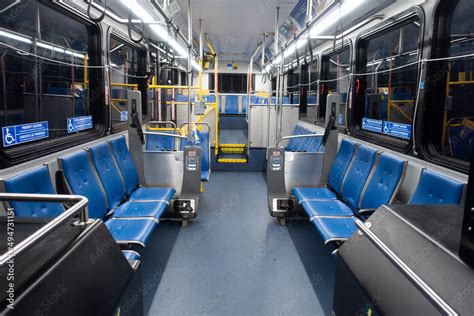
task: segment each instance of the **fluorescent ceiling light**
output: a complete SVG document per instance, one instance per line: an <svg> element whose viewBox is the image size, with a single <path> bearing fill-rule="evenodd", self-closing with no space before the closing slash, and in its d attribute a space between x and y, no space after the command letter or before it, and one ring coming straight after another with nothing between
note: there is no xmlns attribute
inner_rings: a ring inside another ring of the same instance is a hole
<svg viewBox="0 0 474 316"><path fill-rule="evenodd" d="M27 38L28 37L21 36L11 33L0 30L0 36L16 40L22 42L31 44L32 43L31 39Z"/></svg>
<svg viewBox="0 0 474 316"><path fill-rule="evenodd" d="M167 30L160 25L152 24L149 25L150 29L156 33L162 40L167 42L180 56L187 58L189 53L185 50L182 46L178 44L176 40L170 37ZM121 0L122 3L136 15L141 18L142 22L149 23L154 22L153 17L139 4L138 4L136 0L131 1L129 0Z"/></svg>
<svg viewBox="0 0 474 316"><path fill-rule="evenodd" d="M310 31L309 35L312 39L322 34L336 24L341 19L349 13L361 5L365 1L361 0L345 0L339 7L335 9L327 15L326 15L313 26Z"/></svg>

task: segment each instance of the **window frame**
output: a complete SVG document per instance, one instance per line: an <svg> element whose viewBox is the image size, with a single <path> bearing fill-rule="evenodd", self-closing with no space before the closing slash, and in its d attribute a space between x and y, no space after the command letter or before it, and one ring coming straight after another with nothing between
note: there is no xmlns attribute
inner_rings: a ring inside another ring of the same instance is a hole
<svg viewBox="0 0 474 316"><path fill-rule="evenodd" d="M354 53L353 67L355 73L359 73L361 68L362 57L366 52L362 44L363 42L402 27L408 24L413 20L420 23L420 35L417 60L421 60L424 50L424 46L426 17L424 12L418 5L399 14L388 20L381 23L364 33L357 36L354 45ZM404 153L409 153L413 148L413 134L411 140L406 140L386 135L363 130L361 121L364 115L363 108L364 102L360 102L360 97L356 96L354 88L357 83L357 79L354 75L351 83L352 89L351 93L352 95L348 109L348 130L350 134L359 139ZM420 65L416 81L418 90L420 79ZM416 130L417 122L413 119L412 130ZM419 107L422 105L421 98L418 99ZM417 115L414 111L414 118Z"/></svg>
<svg viewBox="0 0 474 316"><path fill-rule="evenodd" d="M432 66L428 64L426 70L424 78L427 87L422 91L421 96L424 101L423 104L430 104L430 107L424 106L420 114L417 139L417 143L423 156L427 161L453 169L464 173L468 173L470 168L470 162L443 154L443 150L441 145L442 137L439 131L443 129L443 122L442 117L444 110L444 105L446 97L445 92L447 81L447 75L443 75L442 79L437 81L436 85L432 86L429 79L435 76L439 76L441 69L436 66ZM431 41L431 48L428 58L443 58L448 56L443 54L443 45L446 45L445 50L449 49L450 43L451 28L450 27L453 16L460 1L447 1L439 0L433 11L433 27Z"/></svg>
<svg viewBox="0 0 474 316"><path fill-rule="evenodd" d="M125 43L132 48L137 50L137 73L140 68L140 60L139 56L140 52L147 51L145 47L141 45L134 43L117 29L111 26L107 32L106 53L107 63L111 64L110 47L111 39L114 37L120 41ZM108 75L109 89L108 93L109 97L108 113L109 121L109 127L112 133L119 133L128 130L128 122L113 122L112 119L112 87L111 82L112 71L108 71ZM147 105L147 93L142 92L142 108ZM138 90L140 91L140 86L139 79L137 79ZM145 115L144 111L142 115Z"/></svg>
<svg viewBox="0 0 474 316"><path fill-rule="evenodd" d="M11 147L6 147L0 146L0 168L6 168L36 159L69 148L92 141L105 135L107 131L107 116L105 111L100 111L103 107L105 100L103 93L98 93L99 98L89 98L91 113L94 125L92 129L56 138L40 140ZM81 12L63 3L58 3L47 1L38 0L36 2L87 26L88 30L93 30L90 40L93 45L90 49L89 60L94 60L93 65L102 65L101 51L102 31L99 24L91 20ZM103 83L104 73L103 69L89 69L89 83L98 86L98 91L104 91L104 85ZM38 16L39 5L37 5L35 11Z"/></svg>
<svg viewBox="0 0 474 316"><path fill-rule="evenodd" d="M349 48L349 58L350 68L349 73L353 72L354 66L353 58L354 54L354 43L350 40L345 41L342 45L340 43L335 49L333 48L328 49L322 52L320 58L318 58L319 62L318 80L329 80L327 79L322 79L324 71L324 63L328 56L332 55L338 51L342 52L342 51ZM317 93L318 115L317 120L315 124L318 126L325 127L325 115L320 117L319 113L325 113L325 108L323 111L322 101L326 102L327 95L327 88L323 93L322 85L326 83L320 82L317 86ZM348 83L351 88L353 85L349 77ZM348 91L348 97L352 91ZM347 117L345 121L349 121ZM349 107L349 102L346 106ZM347 112L349 114L349 108ZM323 121L320 120L323 119Z"/></svg>

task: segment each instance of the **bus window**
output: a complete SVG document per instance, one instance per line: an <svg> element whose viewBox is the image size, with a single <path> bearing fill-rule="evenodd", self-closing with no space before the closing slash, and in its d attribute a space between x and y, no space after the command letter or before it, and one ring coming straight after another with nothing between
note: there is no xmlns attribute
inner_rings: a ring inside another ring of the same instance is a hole
<svg viewBox="0 0 474 316"><path fill-rule="evenodd" d="M326 109L326 102L328 94L333 94L337 93L342 95L342 101L341 108L344 111L341 114L345 112L349 89L350 75L350 48L345 46L342 50L323 56L322 61L321 79L320 88L320 104L318 121L321 125L325 125ZM344 119L339 119L341 125L345 125Z"/></svg>
<svg viewBox="0 0 474 316"><path fill-rule="evenodd" d="M95 102L89 102L90 84L89 77L91 70L86 67L95 61L94 56L89 56L89 47L97 29L37 1L22 1L2 13L0 20L0 80L1 101L0 126L5 127L4 134L10 135L7 142L3 142L5 149L34 141L63 137L93 128L95 120L92 115ZM28 124L23 130L34 128L39 132L20 137L12 134L16 125ZM42 31L36 30L37 26ZM38 15L39 21L35 20Z"/></svg>
<svg viewBox="0 0 474 316"><path fill-rule="evenodd" d="M474 13L474 8L471 1L467 0L460 0L455 8L450 19L451 23L447 29L449 33L446 36L449 40L448 48L441 57L453 57L453 59L440 63L436 66L446 70L446 86L444 96L444 110L442 114L438 116L442 121L442 126L440 138L440 146L442 150L442 154L448 156L465 161L470 161L473 140L474 138L474 107L472 103L474 100L473 96L474 92L474 58L470 57L468 58L456 59L460 56L467 55L472 55L474 52L474 22L471 17Z"/></svg>
<svg viewBox="0 0 474 316"><path fill-rule="evenodd" d="M413 20L402 25L366 39L361 40L359 47L358 74L355 81L356 107L360 116L356 118L356 125L360 125L363 131L387 135L400 140L406 146L411 138L413 120L418 88L417 82L419 73L419 66L417 62L419 57L420 35L420 23Z"/></svg>
<svg viewBox="0 0 474 316"><path fill-rule="evenodd" d="M114 131L119 131L125 129L127 125L128 116L127 99L127 91L132 90L138 90L138 82L137 78L138 66L138 49L124 41L113 35L112 35L109 40L110 81L112 115L112 124Z"/></svg>
<svg viewBox="0 0 474 316"><path fill-rule="evenodd" d="M309 83L307 94L307 107L308 105L306 119L308 122L315 123L318 118L318 108L317 104L318 104L317 100L318 96L317 91L318 69L318 62L319 61L315 60L308 65L308 74L309 78L308 79Z"/></svg>

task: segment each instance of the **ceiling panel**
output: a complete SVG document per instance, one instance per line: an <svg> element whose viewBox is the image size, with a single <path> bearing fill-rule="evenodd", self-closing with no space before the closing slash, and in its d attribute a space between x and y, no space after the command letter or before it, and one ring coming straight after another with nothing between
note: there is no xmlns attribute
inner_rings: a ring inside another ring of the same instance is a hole
<svg viewBox="0 0 474 316"><path fill-rule="evenodd" d="M280 7L280 21L285 20L288 16L296 4L298 0L288 0L284 1L270 0L191 0L193 12L193 25L195 37L199 34L199 20L203 19L203 32L209 34L209 37L221 60L226 61L248 61L256 48L263 32L273 33L275 20L276 7ZM174 18L180 25L185 25L187 20L187 0L179 0L179 4L182 9Z"/></svg>

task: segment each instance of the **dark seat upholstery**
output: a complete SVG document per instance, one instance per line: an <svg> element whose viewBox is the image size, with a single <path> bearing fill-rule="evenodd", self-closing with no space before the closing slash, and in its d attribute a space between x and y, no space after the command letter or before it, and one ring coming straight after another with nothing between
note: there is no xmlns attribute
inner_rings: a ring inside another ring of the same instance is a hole
<svg viewBox="0 0 474 316"><path fill-rule="evenodd" d="M49 171L47 166L41 166L41 167L31 170L4 180L5 187L5 191L9 193L20 193L43 194L56 194L50 176ZM25 202L11 201L9 204L14 210L15 215L21 217L45 217L54 218L61 214L65 210L61 203L31 202Z"/></svg>
<svg viewBox="0 0 474 316"><path fill-rule="evenodd" d="M113 154L122 176L125 187L125 191L130 201L146 200L147 201L168 201L175 195L175 190L171 188L150 188L140 187L139 182L138 173L127 146L124 137L119 137L114 139L110 142Z"/></svg>
<svg viewBox="0 0 474 316"><path fill-rule="evenodd" d="M293 188L292 192L301 204L303 201L335 199L337 198L336 192L340 192L343 182L343 181L357 148L357 144L347 139L343 139L334 162L329 173L327 187L323 188Z"/></svg>
<svg viewBox="0 0 474 316"><path fill-rule="evenodd" d="M106 214L108 210L107 205L106 194L93 171L92 167L85 151L80 151L66 157L57 159L61 168L66 182L69 188L73 194L80 195L87 197L89 201L88 209L91 218L101 219L105 220ZM109 218L105 222L115 240L121 244L136 244L144 247L157 224L156 220L148 218L140 218L126 219Z"/></svg>

